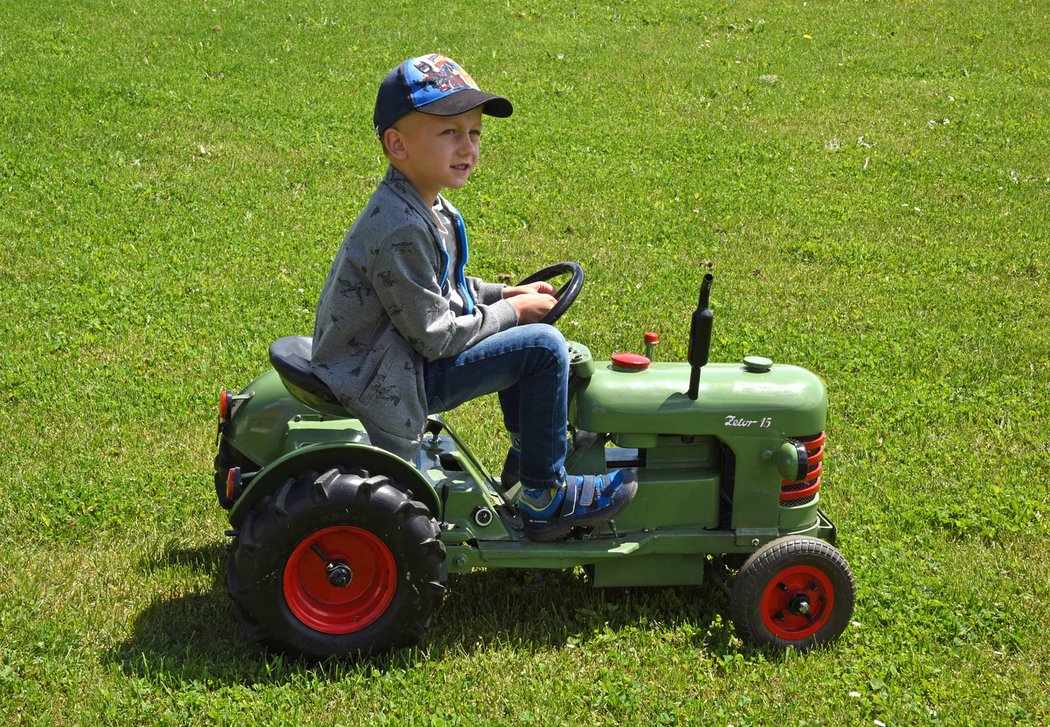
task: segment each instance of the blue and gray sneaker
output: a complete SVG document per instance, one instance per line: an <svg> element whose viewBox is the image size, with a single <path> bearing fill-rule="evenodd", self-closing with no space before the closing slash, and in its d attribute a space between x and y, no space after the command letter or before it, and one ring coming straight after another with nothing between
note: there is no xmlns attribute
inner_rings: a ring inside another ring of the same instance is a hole
<svg viewBox="0 0 1050 727"><path fill-rule="evenodd" d="M559 487L548 490L525 488L518 504L518 510L524 524L526 534L531 540L543 542L553 541L567 536L573 527L591 527L608 521L622 512L635 496L637 489L637 479L633 470L621 469L598 475L568 475L565 482Z"/></svg>

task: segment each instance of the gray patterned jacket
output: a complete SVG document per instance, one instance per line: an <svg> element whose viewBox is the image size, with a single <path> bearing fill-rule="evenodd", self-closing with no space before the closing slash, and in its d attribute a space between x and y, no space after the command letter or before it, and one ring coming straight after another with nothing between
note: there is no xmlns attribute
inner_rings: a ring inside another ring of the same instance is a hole
<svg viewBox="0 0 1050 727"><path fill-rule="evenodd" d="M468 257L466 235L458 214L458 270L448 271L448 257L441 245L438 230L431 211L404 176L392 166L342 242L321 293L317 309L312 350L312 371L331 388L344 406L363 422L372 443L411 461L415 460L427 414L423 361L452 357L489 335L518 324L513 306L502 298L503 285L487 283L462 273ZM449 308L449 286L459 284L469 313L457 317Z"/></svg>

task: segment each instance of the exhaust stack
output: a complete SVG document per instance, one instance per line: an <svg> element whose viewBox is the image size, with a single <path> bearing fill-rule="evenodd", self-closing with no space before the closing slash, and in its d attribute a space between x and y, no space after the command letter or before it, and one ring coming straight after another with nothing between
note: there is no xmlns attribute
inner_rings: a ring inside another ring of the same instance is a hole
<svg viewBox="0 0 1050 727"><path fill-rule="evenodd" d="M698 396L701 368L708 363L710 348L713 314L709 307L710 288L713 282L713 277L712 273L706 273L703 279L699 295L698 305L692 316L688 356L688 361L692 368L689 389L687 394L691 400L697 400Z"/></svg>

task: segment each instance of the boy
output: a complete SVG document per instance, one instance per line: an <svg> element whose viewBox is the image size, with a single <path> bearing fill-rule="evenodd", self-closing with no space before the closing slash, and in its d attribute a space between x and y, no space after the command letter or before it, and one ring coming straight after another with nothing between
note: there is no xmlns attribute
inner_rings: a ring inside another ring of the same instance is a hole
<svg viewBox="0 0 1050 727"><path fill-rule="evenodd" d="M447 411L477 396L497 392L512 445L504 471L523 486L518 509L529 538L546 541L565 537L574 526L590 526L609 520L624 509L638 488L632 471L618 470L596 476L565 475L568 361L565 340L552 326L535 323L555 305L554 288L546 282L514 287L488 283L463 273L468 254L466 233L461 216L441 194L444 188L462 188L477 164L483 114L508 118L514 109L506 98L482 92L472 78L449 58L435 54L407 60L389 72L379 87L373 121L389 165L387 174L343 240L319 299L313 342L312 370L365 426L372 444L415 462L427 414Z"/></svg>

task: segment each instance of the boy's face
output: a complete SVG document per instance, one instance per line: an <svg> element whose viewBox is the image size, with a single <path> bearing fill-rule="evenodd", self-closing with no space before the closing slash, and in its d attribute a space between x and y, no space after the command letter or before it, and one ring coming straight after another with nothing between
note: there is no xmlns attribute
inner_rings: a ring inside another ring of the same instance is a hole
<svg viewBox="0 0 1050 727"><path fill-rule="evenodd" d="M455 189L462 188L478 163L480 138L482 129L482 108L478 107L462 114L451 116L439 116L416 112L411 112L397 121L395 125L383 135L391 161L409 180L425 202L432 204L442 189L450 188Z"/></svg>

